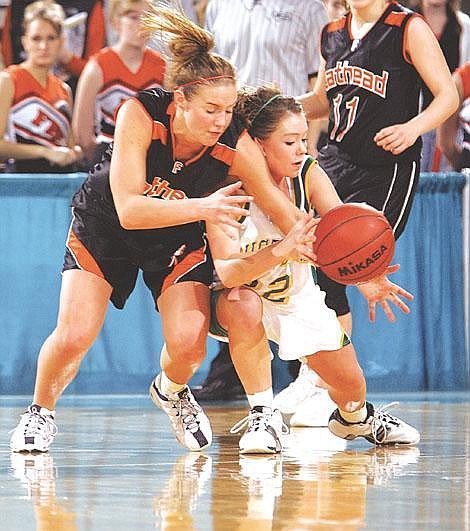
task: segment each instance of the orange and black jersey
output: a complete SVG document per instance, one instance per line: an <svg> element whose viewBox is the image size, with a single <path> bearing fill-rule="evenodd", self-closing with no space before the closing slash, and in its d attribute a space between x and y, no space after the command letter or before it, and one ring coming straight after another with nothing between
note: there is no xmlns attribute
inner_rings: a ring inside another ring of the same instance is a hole
<svg viewBox="0 0 470 531"><path fill-rule="evenodd" d="M96 108L98 115L99 128L98 137L99 141L110 142L114 134L115 122L115 111L123 101L134 95L139 91L164 85L165 61L159 53L149 48L144 51L140 68L135 72L131 72L118 54L111 48L105 48L92 57L100 67L103 79L103 84L96 96Z"/></svg>
<svg viewBox="0 0 470 531"><path fill-rule="evenodd" d="M48 75L46 85L42 86L30 72L20 65L12 65L5 70L9 75L13 83L14 89L13 100L9 111L6 135L10 141L22 144L37 144L47 147L60 146L64 147L68 146L71 129L70 91L66 84L57 77L51 74ZM44 159L26 160L17 160L14 167L10 170L29 172L57 172L57 166L53 166ZM62 167L60 171L66 171Z"/></svg>
<svg viewBox="0 0 470 531"><path fill-rule="evenodd" d="M202 150L199 155L186 162L175 160L173 152L173 120L175 109L173 94L162 89L156 88L138 93L135 98L141 104L153 126L153 134L146 158L146 177L147 185L144 194L157 200L175 200L202 197L214 191L223 185L236 152L235 147L243 129L235 118L215 145ZM204 244L204 230L201 223L195 222L171 227L143 230L124 231L128 239L138 252L157 258L160 253L162 261L169 255L173 255L183 244L187 250L201 248ZM106 222L116 229L119 224L113 201L109 183L109 162L112 151L112 143L100 163L91 172L80 190L74 197L73 204L75 208L85 209L97 216L106 216Z"/></svg>
<svg viewBox="0 0 470 531"><path fill-rule="evenodd" d="M47 147L56 146L67 146L70 134L71 111L69 101L69 90L65 83L52 74L48 74L46 86L42 86L25 68L19 65L12 65L6 69L14 85L14 95L8 118L8 128L7 133L10 140L20 143L40 144Z"/></svg>
<svg viewBox="0 0 470 531"><path fill-rule="evenodd" d="M327 95L330 105L328 136L328 143L337 145L340 150L348 154L355 163L367 166L383 165L418 158L421 147L421 139L399 156L394 155L377 146L374 141L375 134L383 128L392 125L406 122L418 114L419 106L420 76L406 55L404 46L407 28L410 19L418 15L396 3L392 2L388 5L380 18L362 39L354 40L351 33L351 17L350 13L324 27L321 37L321 52L326 64L325 70Z"/></svg>

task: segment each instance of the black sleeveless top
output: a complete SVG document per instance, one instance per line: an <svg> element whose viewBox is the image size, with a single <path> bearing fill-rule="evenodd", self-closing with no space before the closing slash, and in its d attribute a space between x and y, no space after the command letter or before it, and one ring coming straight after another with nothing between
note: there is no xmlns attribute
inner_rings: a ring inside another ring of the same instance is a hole
<svg viewBox="0 0 470 531"><path fill-rule="evenodd" d="M351 19L350 13L324 27L321 36L321 52L326 62L326 89L330 107L328 137L328 144L337 146L340 151L344 152L357 164L368 166L375 166L413 159L419 157L421 146L421 139L397 157L377 146L374 141L375 134L384 127L405 122L418 114L420 84L421 80L417 71L405 56L404 41L407 24L411 18L418 15L396 3L390 3L376 23L361 40L353 40L350 29Z"/></svg>
<svg viewBox="0 0 470 531"><path fill-rule="evenodd" d="M156 88L139 92L134 98L141 104L153 123L153 133L146 159L146 177L147 185L143 194L158 200L170 201L188 198L202 197L211 193L223 185L236 152L235 147L243 127L234 119L216 144L205 149L190 161L182 162L175 159L173 153L173 119L175 108L173 101L173 94L160 88ZM99 217L111 226L116 227L119 223L109 183L109 169L112 152L112 143L104 154L102 161L91 170L83 185L74 197L72 206L83 209ZM204 245L204 234L203 223L194 222L175 226L152 229L134 230L125 230L120 228L138 249L145 249L148 254L152 247L165 249L165 254L171 254L183 244L187 245L187 250L196 249ZM127 169L132 173L132 168Z"/></svg>

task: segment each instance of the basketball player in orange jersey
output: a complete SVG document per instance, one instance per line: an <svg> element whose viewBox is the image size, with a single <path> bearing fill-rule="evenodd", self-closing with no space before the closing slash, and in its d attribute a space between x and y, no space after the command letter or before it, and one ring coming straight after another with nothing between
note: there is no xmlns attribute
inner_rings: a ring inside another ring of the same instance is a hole
<svg viewBox="0 0 470 531"><path fill-rule="evenodd" d="M8 160L7 171L31 173L63 172L74 171L74 164L82 155L80 147L75 145L71 129L72 98L70 88L51 72L57 60L63 44L62 34L64 17L62 7L55 3L38 1L29 5L25 12L22 42L26 55L26 60L20 64L10 66L0 74L0 159Z"/></svg>
<svg viewBox="0 0 470 531"><path fill-rule="evenodd" d="M77 141L83 149L86 159L92 163L98 161L102 153L113 137L115 125L114 112L120 104L140 90L163 85L165 61L160 54L146 46L146 38L139 33L139 23L147 5L144 0L115 0L110 3L110 16L114 29L119 37L117 42L113 47L105 48L90 58L78 82L73 119L73 128Z"/></svg>
<svg viewBox="0 0 470 531"><path fill-rule="evenodd" d="M96 165L72 200L72 221L66 247L57 326L42 346L38 361L34 398L11 437L10 445L13 451L47 451L57 431L54 418L57 400L76 374L83 358L101 329L109 301L121 309L133 290L139 269L160 313L166 347L160 360L162 371L151 385L151 399L168 414L177 439L190 450L200 450L211 444L212 434L209 421L193 397L187 384L204 358L210 318L210 287L213 272L201 221L219 223L224 227L234 226L245 211L241 207L250 197L241 192L237 183L221 189L229 174L240 178L273 220L286 232L302 214L272 183L261 151L237 120L232 120L232 111L237 99L235 72L228 60L210 52L215 44L211 35L174 10L158 5L145 17L145 28L166 37L171 63L166 79L171 92L158 88L140 92L125 102L118 111L114 141L100 164Z"/></svg>
<svg viewBox="0 0 470 531"><path fill-rule="evenodd" d="M300 98L309 119L323 118L329 114L328 143L319 151L318 162L330 178L343 202L365 202L383 212L393 228L397 240L406 224L419 178L421 145L420 135L436 127L456 110L458 97L445 60L435 36L422 17L396 3L383 0L350 0L349 13L325 26L321 35L321 66L314 91ZM291 425L325 425L334 406L323 389L315 386L317 377L303 365L297 379L276 397L275 403L285 413L293 413ZM352 327L352 319L344 285L333 282L319 270L319 284L327 295L326 304L336 312L345 330L350 334ZM419 88L424 81L434 98L425 110L419 112ZM360 286L361 293L372 292L375 288L373 282ZM370 307L370 319L376 316Z"/></svg>
<svg viewBox="0 0 470 531"><path fill-rule="evenodd" d="M459 94L459 107L457 111L441 125L437 132L437 139L439 146L452 165L455 170L459 171L465 168L470 168L470 106L465 105L465 101L470 97L470 62L467 62L456 70L453 75L453 78ZM461 126L463 130L463 138L460 138L459 131Z"/></svg>
<svg viewBox="0 0 470 531"><path fill-rule="evenodd" d="M279 344L279 356L285 360L302 359L325 380L331 397L338 408L329 419L329 428L337 436L348 439L360 436L375 444L416 444L420 434L411 426L366 402L366 384L352 344L342 328L334 311L326 307L324 294L315 282L316 271L306 260L312 259L312 231L316 221L309 217L301 221L283 238L281 230L252 202L247 209L248 214L239 227L223 229L219 225L207 222L207 233L216 271L220 282L213 294L213 310L211 332L220 339L228 339L232 360L247 394L251 410L248 417L232 428L232 432L240 431L247 423L248 428L240 440L240 453L275 453L281 451L282 416L278 410L273 410L273 395L271 379L271 355L267 339ZM240 96L235 111L264 153L272 177L280 190L303 211L313 209L321 215L342 203L331 182L312 157L306 155L307 122L301 106L294 98L281 96L276 89L266 87ZM404 311L409 309L400 297L412 298L410 294L382 275L383 302L392 301ZM397 266L391 266L386 273L395 271Z"/></svg>

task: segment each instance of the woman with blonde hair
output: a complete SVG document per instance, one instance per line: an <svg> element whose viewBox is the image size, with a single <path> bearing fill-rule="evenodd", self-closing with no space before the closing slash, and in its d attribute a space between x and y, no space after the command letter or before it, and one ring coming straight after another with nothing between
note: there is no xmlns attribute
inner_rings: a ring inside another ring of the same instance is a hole
<svg viewBox="0 0 470 531"><path fill-rule="evenodd" d="M147 39L138 31L141 18L148 4L143 0L114 0L110 2L109 11L110 20L118 36L118 40L114 46L105 48L90 58L81 75L78 83L73 118L73 128L77 141L84 151L86 159L91 163L97 162L105 148L112 141L115 127L115 111L121 103L141 90L163 85L165 61L161 55L146 45Z"/></svg>
<svg viewBox="0 0 470 531"><path fill-rule="evenodd" d="M222 228L239 225L235 219L245 212L242 205L251 198L241 191L239 181L222 188L229 176L236 176L283 231L287 232L301 214L272 182L260 149L231 114L237 99L235 72L228 60L211 52L214 45L212 36L172 9L157 4L144 19L145 28L164 36L167 41L170 59L166 82L169 92L159 88L143 91L126 101L118 110L114 139L101 164L96 165L72 200L73 218L67 242L57 327L43 344L39 356L34 398L12 435L10 446L15 451L47 451L57 431L54 418L57 400L76 374L83 358L101 329L109 300L122 309L133 289L139 269L159 311L166 345L160 360L162 370L151 384L150 392L153 401L168 414L174 431L181 444L192 450L201 450L211 444L212 434L209 420L195 400L187 384L204 358L210 318L209 287L212 281L212 271L202 222L218 223Z"/></svg>
<svg viewBox="0 0 470 531"><path fill-rule="evenodd" d="M61 6L53 2L38 1L31 4L25 9L22 43L26 53L26 59L20 65L12 65L0 73L0 92L2 96L0 103L0 158L8 160L7 171L24 172L66 172L75 170L74 163L82 156L81 149L75 144L71 129L72 99L70 88L51 72L57 61L63 44L62 36L64 16Z"/></svg>

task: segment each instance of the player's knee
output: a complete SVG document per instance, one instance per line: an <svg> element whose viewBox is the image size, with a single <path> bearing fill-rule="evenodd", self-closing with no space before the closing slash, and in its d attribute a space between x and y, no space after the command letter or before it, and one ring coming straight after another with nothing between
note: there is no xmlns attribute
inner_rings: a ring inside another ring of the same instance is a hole
<svg viewBox="0 0 470 531"><path fill-rule="evenodd" d="M64 327L63 328L59 327L54 331L51 337L52 340L55 344L57 351L62 352L68 356L77 356L84 355L91 346L96 338L96 334L95 330L83 328L76 328L72 326Z"/></svg>
<svg viewBox="0 0 470 531"><path fill-rule="evenodd" d="M239 329L250 331L249 330L257 327L262 321L263 309L262 302L258 294L252 290L247 288L243 288L238 290L237 298L231 301L229 296L227 300L229 306L227 314L227 320L228 328L235 326Z"/></svg>
<svg viewBox="0 0 470 531"><path fill-rule="evenodd" d="M172 358L178 357L179 358L190 364L197 364L201 362L204 357L207 334L207 328L205 327L191 326L191 322L182 326L178 329L177 333L165 336L165 340L168 352Z"/></svg>
<svg viewBox="0 0 470 531"><path fill-rule="evenodd" d="M354 369L342 374L341 382L341 386L344 391L348 391L352 395L356 395L362 393L366 387L366 382L362 370L359 366Z"/></svg>

